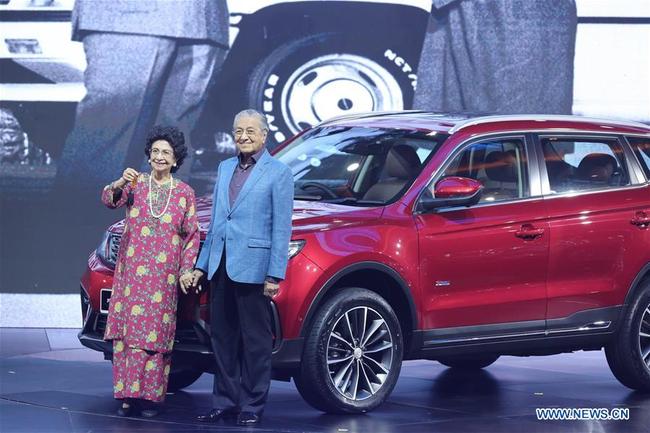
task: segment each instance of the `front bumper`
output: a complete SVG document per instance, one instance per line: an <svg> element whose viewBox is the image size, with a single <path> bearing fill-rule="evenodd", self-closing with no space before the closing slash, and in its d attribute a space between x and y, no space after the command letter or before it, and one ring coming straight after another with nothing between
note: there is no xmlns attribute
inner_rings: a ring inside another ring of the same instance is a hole
<svg viewBox="0 0 650 433"><path fill-rule="evenodd" d="M177 323L172 356L175 363L188 363L207 372L213 372L214 362L208 327L201 322L181 321ZM108 314L93 310L89 297L85 290L81 286L81 298L82 314L84 322L82 329L77 336L82 345L96 351L103 352L106 360L112 359L112 343L103 339ZM275 337L272 355L272 365L274 369L284 371L294 370L299 368L303 344L303 338L287 340L282 339L279 315L275 304L271 301L272 321L272 329Z"/></svg>

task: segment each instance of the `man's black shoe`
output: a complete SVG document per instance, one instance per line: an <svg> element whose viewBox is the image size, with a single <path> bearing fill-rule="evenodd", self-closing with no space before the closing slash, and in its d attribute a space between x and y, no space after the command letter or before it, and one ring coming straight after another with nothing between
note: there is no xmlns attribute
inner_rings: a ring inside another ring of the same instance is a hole
<svg viewBox="0 0 650 433"><path fill-rule="evenodd" d="M252 412L241 412L238 417L237 420L237 424L241 426L248 426L255 425L259 423L261 419L260 415L257 414Z"/></svg>
<svg viewBox="0 0 650 433"><path fill-rule="evenodd" d="M232 409L214 409L207 414L197 416L197 421L202 422L211 423L215 423L222 419L235 419L237 416L237 412Z"/></svg>

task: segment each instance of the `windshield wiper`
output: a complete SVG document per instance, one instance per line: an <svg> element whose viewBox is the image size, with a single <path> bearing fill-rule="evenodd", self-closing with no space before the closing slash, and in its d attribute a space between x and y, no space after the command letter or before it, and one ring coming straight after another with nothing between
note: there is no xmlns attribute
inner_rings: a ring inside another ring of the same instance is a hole
<svg viewBox="0 0 650 433"><path fill-rule="evenodd" d="M372 200L360 200L354 197L342 197L334 199L329 199L323 200L328 203L343 204L349 204L376 205L380 206L386 204L382 201Z"/></svg>
<svg viewBox="0 0 650 433"><path fill-rule="evenodd" d="M294 197L295 200L314 201L318 201L322 200L323 197L319 195L311 195L295 194Z"/></svg>

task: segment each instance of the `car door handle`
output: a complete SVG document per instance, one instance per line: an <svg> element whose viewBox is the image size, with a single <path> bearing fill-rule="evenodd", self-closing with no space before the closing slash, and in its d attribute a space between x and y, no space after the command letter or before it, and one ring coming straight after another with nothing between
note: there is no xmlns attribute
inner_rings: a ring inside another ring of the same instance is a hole
<svg viewBox="0 0 650 433"><path fill-rule="evenodd" d="M526 240L530 240L535 239L542 236L544 232L544 228L537 228L531 224L523 224L519 230L515 232L515 236Z"/></svg>
<svg viewBox="0 0 650 433"><path fill-rule="evenodd" d="M649 225L650 227L650 216L645 212L641 211L636 213L634 218L631 220L631 224L641 228L648 228Z"/></svg>

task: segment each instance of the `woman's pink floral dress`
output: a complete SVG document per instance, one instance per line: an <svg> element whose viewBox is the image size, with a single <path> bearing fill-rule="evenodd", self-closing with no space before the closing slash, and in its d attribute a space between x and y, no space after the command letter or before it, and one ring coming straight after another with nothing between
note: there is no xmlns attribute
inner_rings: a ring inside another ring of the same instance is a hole
<svg viewBox="0 0 650 433"><path fill-rule="evenodd" d="M115 398L139 398L158 402L164 400L167 387L175 331L179 276L192 270L196 260L200 241L194 191L190 186L174 178L172 187L169 182L162 185L151 182L152 188L149 192L149 175L141 175L135 187L128 183L119 197L106 187L102 193L102 202L111 209L126 206L126 219L115 270L107 323L104 340L113 340L113 376ZM150 197L154 215L160 215L167 203L169 197L169 207L158 219L152 216L149 201ZM132 206L127 206L127 196L133 190L134 200Z"/></svg>

